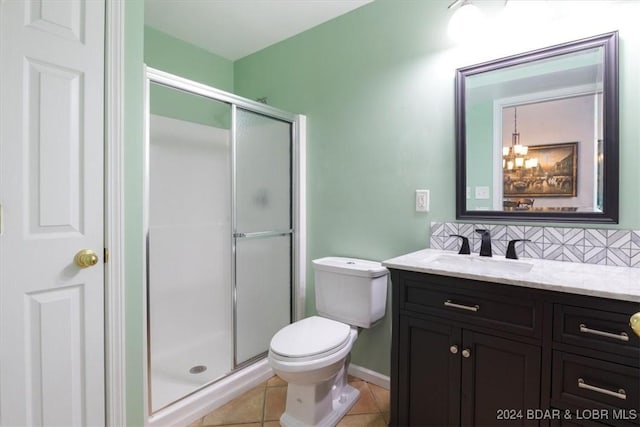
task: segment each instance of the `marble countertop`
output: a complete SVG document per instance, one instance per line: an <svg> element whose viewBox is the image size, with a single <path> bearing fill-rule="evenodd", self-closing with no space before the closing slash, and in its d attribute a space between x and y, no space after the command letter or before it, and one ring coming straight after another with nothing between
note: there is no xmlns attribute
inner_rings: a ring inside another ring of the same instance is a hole
<svg viewBox="0 0 640 427"><path fill-rule="evenodd" d="M432 249L425 249L383 261L382 264L388 268L494 282L504 284L576 294L601 297L640 303L640 268L608 266L525 258L514 260L506 259L502 256L488 257L480 257L476 254L468 255L458 255L457 252Z"/></svg>

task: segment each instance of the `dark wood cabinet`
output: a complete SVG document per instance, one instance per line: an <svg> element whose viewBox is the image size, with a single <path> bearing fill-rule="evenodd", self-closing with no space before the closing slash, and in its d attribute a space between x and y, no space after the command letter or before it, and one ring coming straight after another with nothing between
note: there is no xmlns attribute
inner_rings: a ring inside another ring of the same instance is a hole
<svg viewBox="0 0 640 427"><path fill-rule="evenodd" d="M391 391L391 426L609 425L635 425L640 422L640 342L628 326L628 317L640 308L640 304L464 279L392 269L393 294L392 303L393 317Z"/></svg>
<svg viewBox="0 0 640 427"><path fill-rule="evenodd" d="M507 409L524 409L528 407L539 407L540 389L540 346L533 345L480 333L431 320L400 316L400 347L410 350L400 367L399 382L402 386L398 390L399 396L398 425L429 426L475 425L493 426L497 424L509 425L514 423L507 420L497 423L499 417L510 418ZM522 425L522 421L514 416L515 425Z"/></svg>

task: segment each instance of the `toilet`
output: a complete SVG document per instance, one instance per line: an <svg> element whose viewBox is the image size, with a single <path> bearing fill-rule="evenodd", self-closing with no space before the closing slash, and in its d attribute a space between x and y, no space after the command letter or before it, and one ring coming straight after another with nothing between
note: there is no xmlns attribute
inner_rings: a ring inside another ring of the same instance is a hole
<svg viewBox="0 0 640 427"><path fill-rule="evenodd" d="M384 316L386 307L388 270L377 262L343 257L327 257L312 261L315 273L316 316L309 317L286 326L276 333L271 340L268 358L273 371L288 383L286 409L279 421L283 427L306 427L311 426L334 427L358 399L359 391L347 383L347 371L352 347L357 338L359 328L370 328Z"/></svg>

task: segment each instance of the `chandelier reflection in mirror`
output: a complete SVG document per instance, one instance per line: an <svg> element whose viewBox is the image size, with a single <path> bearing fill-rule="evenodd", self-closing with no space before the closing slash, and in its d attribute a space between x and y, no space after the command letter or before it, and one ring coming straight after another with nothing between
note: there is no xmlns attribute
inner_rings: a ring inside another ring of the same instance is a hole
<svg viewBox="0 0 640 427"><path fill-rule="evenodd" d="M537 168L538 164L538 159L534 157L530 158L526 157L528 153L528 147L520 143L520 134L517 129L517 107L514 107L514 131L512 134L512 143L510 147L509 146L503 147L503 170L523 169L522 168L528 169Z"/></svg>

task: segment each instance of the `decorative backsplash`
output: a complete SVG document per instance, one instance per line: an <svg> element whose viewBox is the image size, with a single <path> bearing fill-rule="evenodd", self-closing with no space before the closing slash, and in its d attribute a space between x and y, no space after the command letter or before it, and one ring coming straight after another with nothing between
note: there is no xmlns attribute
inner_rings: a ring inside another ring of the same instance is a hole
<svg viewBox="0 0 640 427"><path fill-rule="evenodd" d="M457 251L461 244L461 239L449 236L454 233L468 237L473 253L479 253L481 237L474 229L487 229L491 232L493 255L504 256L509 241L515 239L528 239L532 241L516 243L517 256L532 258L617 266L640 267L640 231L549 227L510 225L431 222L430 248Z"/></svg>

